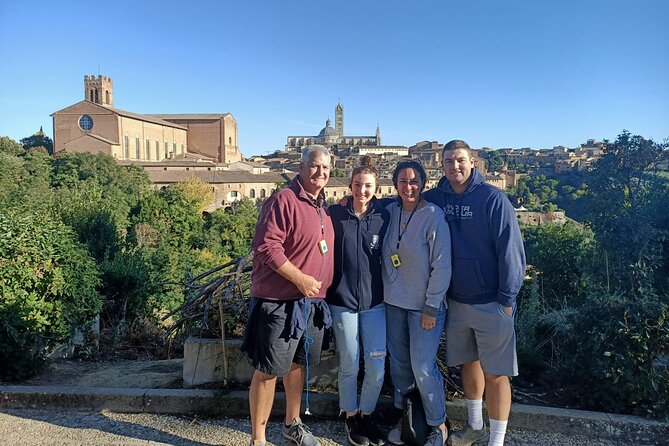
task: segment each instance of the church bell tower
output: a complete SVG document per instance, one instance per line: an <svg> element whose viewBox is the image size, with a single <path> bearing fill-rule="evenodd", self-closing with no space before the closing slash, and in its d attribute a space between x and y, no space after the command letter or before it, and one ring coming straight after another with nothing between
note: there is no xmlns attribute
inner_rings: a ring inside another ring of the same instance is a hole
<svg viewBox="0 0 669 446"><path fill-rule="evenodd" d="M339 101L335 109L335 129L337 137L340 141L343 137L344 133L344 114L343 107Z"/></svg>
<svg viewBox="0 0 669 446"><path fill-rule="evenodd" d="M95 103L109 108L113 108L113 83L111 78L103 75L84 75L85 92L84 97L85 99Z"/></svg>

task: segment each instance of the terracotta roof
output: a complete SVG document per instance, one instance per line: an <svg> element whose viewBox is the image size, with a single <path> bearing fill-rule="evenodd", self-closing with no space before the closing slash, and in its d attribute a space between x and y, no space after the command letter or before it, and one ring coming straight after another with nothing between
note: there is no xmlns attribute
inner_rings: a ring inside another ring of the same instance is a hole
<svg viewBox="0 0 669 446"><path fill-rule="evenodd" d="M243 161L239 161L231 163L229 164L234 164L239 163L254 167L259 167L266 168L270 167L265 164L249 161L241 160Z"/></svg>
<svg viewBox="0 0 669 446"><path fill-rule="evenodd" d="M135 119L175 128L183 129L184 130L188 130L187 128L171 122L155 117L155 115L151 115L139 114L126 111L115 108L111 109L108 109L122 116L129 117Z"/></svg>
<svg viewBox="0 0 669 446"><path fill-rule="evenodd" d="M149 177L153 183L174 183L196 177L207 183L213 184L230 183L283 183L291 179L291 176L273 172L262 174L254 174L244 171L205 171L195 170L193 171L147 171Z"/></svg>
<svg viewBox="0 0 669 446"><path fill-rule="evenodd" d="M200 114L151 114L151 116L161 119L172 120L214 120L221 119L227 116L231 116L231 113L227 113L209 114L204 113Z"/></svg>
<svg viewBox="0 0 669 446"><path fill-rule="evenodd" d="M87 136L88 136L106 143L108 144L115 145L119 145L120 143L109 139L102 136L96 134L88 133Z"/></svg>
<svg viewBox="0 0 669 446"><path fill-rule="evenodd" d="M349 183L350 183L350 179L346 177L330 177L330 178L326 186L327 187L348 187Z"/></svg>
<svg viewBox="0 0 669 446"><path fill-rule="evenodd" d="M136 165L154 167L215 167L219 165L214 162L206 160L182 159L177 160L163 160L159 161L143 160L136 161L124 160L118 160L117 163L124 165Z"/></svg>

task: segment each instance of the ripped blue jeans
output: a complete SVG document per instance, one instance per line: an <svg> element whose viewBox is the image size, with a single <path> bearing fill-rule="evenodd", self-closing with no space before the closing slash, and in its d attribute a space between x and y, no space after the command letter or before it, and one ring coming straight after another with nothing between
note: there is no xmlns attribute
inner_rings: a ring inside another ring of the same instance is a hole
<svg viewBox="0 0 669 446"><path fill-rule="evenodd" d="M341 306L330 305L331 313L339 360L338 385L340 410L346 412L353 412L359 409L362 413L371 413L375 410L377 402L383 383L386 352L386 323L385 304L380 304L370 309L358 312ZM364 378L358 403L357 380L361 354L364 355Z"/></svg>

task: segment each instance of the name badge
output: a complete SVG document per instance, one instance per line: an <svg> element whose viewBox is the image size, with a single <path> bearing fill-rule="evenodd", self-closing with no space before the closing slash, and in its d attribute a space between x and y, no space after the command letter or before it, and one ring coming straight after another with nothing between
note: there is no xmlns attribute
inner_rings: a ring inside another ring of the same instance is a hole
<svg viewBox="0 0 669 446"><path fill-rule="evenodd" d="M321 253L321 254L325 254L328 252L328 248L327 244L325 240L322 240L318 242L318 246Z"/></svg>
<svg viewBox="0 0 669 446"><path fill-rule="evenodd" d="M392 264L395 268L399 268L402 264L400 259L399 254L395 253L396 254L392 254L390 257Z"/></svg>

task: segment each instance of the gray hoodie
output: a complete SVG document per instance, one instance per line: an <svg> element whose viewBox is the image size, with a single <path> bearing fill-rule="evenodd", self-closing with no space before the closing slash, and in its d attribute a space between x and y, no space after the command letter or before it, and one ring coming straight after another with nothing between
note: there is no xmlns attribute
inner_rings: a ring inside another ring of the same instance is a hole
<svg viewBox="0 0 669 446"><path fill-rule="evenodd" d="M404 309L421 311L431 316L436 316L442 302L446 305L446 294L451 278L451 244L449 227L445 220L444 212L439 208L429 203L416 210L404 232L400 228L401 205L394 201L386 207L390 214L390 223L384 240L382 252L383 260L384 302ZM391 258L396 252L399 256L402 264L399 268L394 267ZM405 212L401 223L406 223L410 213ZM398 249L398 236L402 234Z"/></svg>

